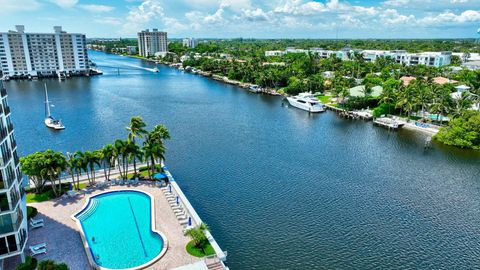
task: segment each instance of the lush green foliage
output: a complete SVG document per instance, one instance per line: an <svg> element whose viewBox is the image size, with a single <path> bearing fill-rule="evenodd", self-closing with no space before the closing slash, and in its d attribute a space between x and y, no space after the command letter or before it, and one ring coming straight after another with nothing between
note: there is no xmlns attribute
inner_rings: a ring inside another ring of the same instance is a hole
<svg viewBox="0 0 480 270"><path fill-rule="evenodd" d="M35 188L34 193L27 193L27 202L39 202L49 200L64 194L68 190L69 185L61 184L60 177L61 173L66 173L70 174L74 188L78 190L84 187L80 182L80 174L85 173L87 177L89 185L95 185L96 179L96 173L99 168L103 168L105 175L105 182L109 179L111 169L117 165L121 178L125 179L138 176L136 165L136 161L146 161L149 169L141 173L144 177L148 175L149 179L152 173L157 171L161 161L165 159L165 153L164 140L169 139L170 135L166 127L162 125L156 125L150 133L143 128L147 126L140 117L133 117L127 130L129 131L128 140L116 140L114 144L108 144L99 150L82 152L78 151L73 154L66 157L61 153L50 150L35 153L21 158L20 160L22 172L30 177L35 184ZM143 147L137 146L135 138L144 138ZM134 174L128 174L128 166L133 162L134 168ZM44 188L47 183L50 183L47 189Z"/></svg>
<svg viewBox="0 0 480 270"><path fill-rule="evenodd" d="M469 111L463 115L456 118L449 122L448 126L442 128L439 133L435 137L436 139L448 145L452 145L464 148L470 148L480 150L480 111Z"/></svg>
<svg viewBox="0 0 480 270"><path fill-rule="evenodd" d="M380 117L381 115L394 114L396 111L395 105L387 103L383 103L381 104L373 110L373 116L376 117Z"/></svg>
<svg viewBox="0 0 480 270"><path fill-rule="evenodd" d="M69 269L67 265L64 263L56 263L55 261L51 260L43 260L45 261L41 261L38 265L38 270L67 270Z"/></svg>
<svg viewBox="0 0 480 270"><path fill-rule="evenodd" d="M25 261L25 262L18 265L17 265L15 269L18 270L35 270L37 266L37 259L35 258L29 257L31 256L26 256Z"/></svg>
<svg viewBox="0 0 480 270"><path fill-rule="evenodd" d="M215 252L212 246L208 243L204 246L206 247L200 248L196 247L194 241L192 240L187 244L186 249L189 254L196 257L203 257L213 255L215 254Z"/></svg>
<svg viewBox="0 0 480 270"><path fill-rule="evenodd" d="M203 223L198 226L190 229L185 232L185 235L190 236L192 239L191 244L192 242L193 247L199 250L203 251L203 255L207 253L207 248L210 244L205 234L205 230L206 231L210 230L206 224ZM187 251L188 249L188 244L187 246Z"/></svg>
<svg viewBox="0 0 480 270"><path fill-rule="evenodd" d="M38 214L38 210L34 207L30 206L27 206L27 218L29 219L33 218Z"/></svg>

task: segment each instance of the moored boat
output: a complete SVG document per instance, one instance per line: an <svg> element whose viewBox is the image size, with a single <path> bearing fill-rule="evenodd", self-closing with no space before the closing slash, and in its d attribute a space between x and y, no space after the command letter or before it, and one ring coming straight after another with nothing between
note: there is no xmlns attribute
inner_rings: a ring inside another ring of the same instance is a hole
<svg viewBox="0 0 480 270"><path fill-rule="evenodd" d="M315 96L309 93L300 93L299 95L295 96L287 97L287 99L290 105L297 108L310 112L314 112L315 113L320 112L324 112L325 110L325 106L315 98Z"/></svg>

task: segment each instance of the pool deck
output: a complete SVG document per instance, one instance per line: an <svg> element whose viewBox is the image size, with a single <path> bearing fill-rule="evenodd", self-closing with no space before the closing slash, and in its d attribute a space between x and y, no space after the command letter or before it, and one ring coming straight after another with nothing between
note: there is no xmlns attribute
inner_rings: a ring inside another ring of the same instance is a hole
<svg viewBox="0 0 480 270"><path fill-rule="evenodd" d="M164 234L168 240L168 249L163 257L146 269L152 269L159 270L176 268L201 261L203 259L196 258L188 254L185 249L186 244L191 240L183 234L183 227L180 225L170 207L164 194L159 187L146 183L142 183L136 187L120 186L113 186L91 189L72 198L64 197L51 201L28 204L37 208L39 213L36 219L43 218L46 225L42 228L30 230L27 246L42 243L47 243L47 254L43 255L37 256L38 260L50 259L60 262L66 262L71 270L80 270L91 269L83 245L77 225L71 217L71 215L82 209L87 197L103 192L107 191L127 189L134 189L146 192L152 195L155 200L155 209L156 229Z"/></svg>

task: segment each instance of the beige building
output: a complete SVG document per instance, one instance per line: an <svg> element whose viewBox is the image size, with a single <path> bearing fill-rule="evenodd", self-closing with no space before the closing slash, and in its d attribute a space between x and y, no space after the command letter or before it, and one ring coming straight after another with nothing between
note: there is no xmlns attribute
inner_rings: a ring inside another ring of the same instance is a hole
<svg viewBox="0 0 480 270"><path fill-rule="evenodd" d="M164 56L168 52L167 33L158 31L158 29L153 29L151 32L147 29L138 33L138 41L139 55L144 57L155 56Z"/></svg>

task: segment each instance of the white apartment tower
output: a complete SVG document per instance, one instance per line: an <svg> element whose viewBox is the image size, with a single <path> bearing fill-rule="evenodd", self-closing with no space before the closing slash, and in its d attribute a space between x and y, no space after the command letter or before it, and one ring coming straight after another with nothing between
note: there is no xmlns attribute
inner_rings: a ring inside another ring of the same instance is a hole
<svg viewBox="0 0 480 270"><path fill-rule="evenodd" d="M3 85L3 81L0 81L0 164L0 262L6 258L20 255L23 262L24 258L24 250L27 239L27 222L26 199L22 175L19 168L19 160L16 149L17 148L16 141L14 137L14 131L10 116L10 110L7 100L7 92Z"/></svg>
<svg viewBox="0 0 480 270"><path fill-rule="evenodd" d="M192 38L184 38L182 43L184 47L192 48L192 49L196 47L198 42L197 41L196 39Z"/></svg>
<svg viewBox="0 0 480 270"><path fill-rule="evenodd" d="M140 56L146 57L153 56L157 56L159 55L164 56L168 52L167 33L165 32L159 32L158 29L153 29L151 33L147 28L146 30L138 33L138 44L139 52Z"/></svg>
<svg viewBox="0 0 480 270"><path fill-rule="evenodd" d="M2 75L12 78L20 77L37 76L41 77L48 76L54 76L58 74L85 75L89 73L89 64L86 43L86 38L84 34L72 33L67 33L59 26L54 26L54 33L26 33L23 25L16 25L16 31L0 32L0 62Z"/></svg>

